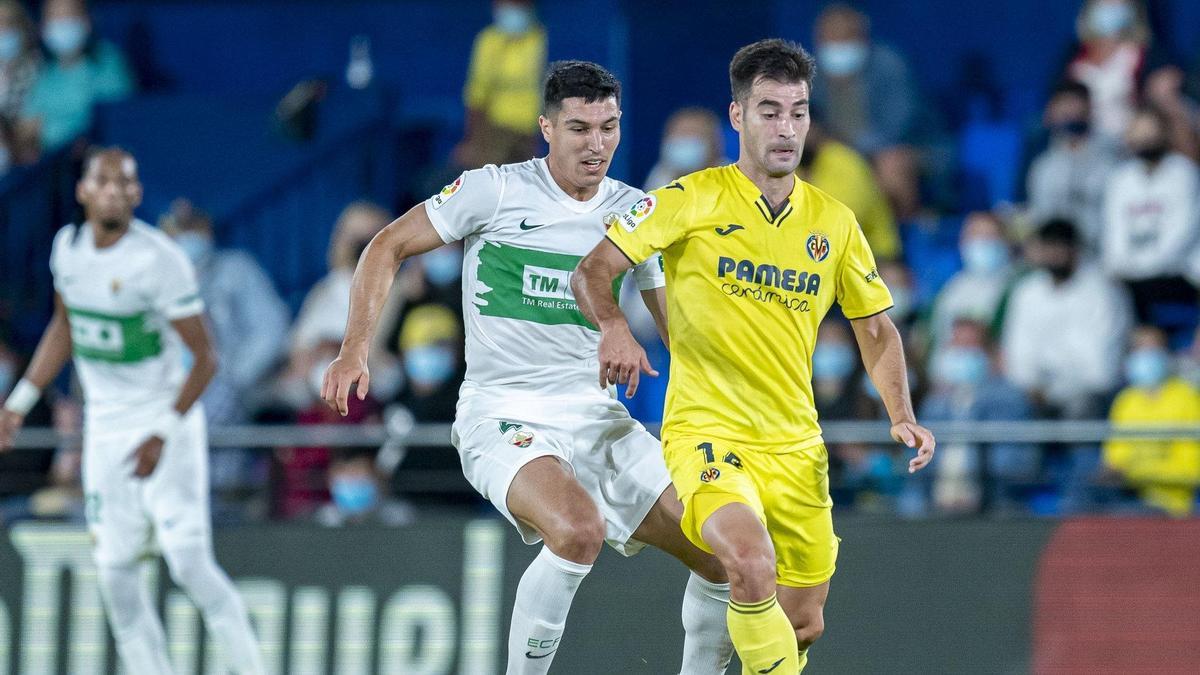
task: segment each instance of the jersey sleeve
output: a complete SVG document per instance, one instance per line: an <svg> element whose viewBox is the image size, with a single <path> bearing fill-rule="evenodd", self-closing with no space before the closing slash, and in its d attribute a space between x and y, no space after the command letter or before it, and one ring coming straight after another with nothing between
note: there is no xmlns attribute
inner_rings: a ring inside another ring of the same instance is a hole
<svg viewBox="0 0 1200 675"><path fill-rule="evenodd" d="M70 245L71 240L76 236L76 225L67 225L59 230L55 236L52 243L49 264L52 277L52 282L56 292L60 292L60 276L63 270L60 260L64 253L66 247Z"/></svg>
<svg viewBox="0 0 1200 675"><path fill-rule="evenodd" d="M457 241L480 230L491 221L499 205L504 185L503 179L494 164L465 172L425 202L426 212L435 229L446 244Z"/></svg>
<svg viewBox="0 0 1200 675"><path fill-rule="evenodd" d="M608 238L636 265L647 261L655 252L664 250L681 239L686 233L691 207L691 196L681 184L677 182L670 187L657 189L647 194L623 211L609 214L605 217Z"/></svg>
<svg viewBox="0 0 1200 675"><path fill-rule="evenodd" d="M158 257L151 279L151 301L153 309L170 321L186 318L202 313L205 309L203 301L200 295L195 270L190 260L174 243L168 242Z"/></svg>
<svg viewBox="0 0 1200 675"><path fill-rule="evenodd" d="M889 309L893 304L892 297L884 282L877 271L875 259L862 230L852 220L845 252L840 261L840 268L838 272L837 299L842 308L844 315L849 319L865 318Z"/></svg>
<svg viewBox="0 0 1200 675"><path fill-rule="evenodd" d="M634 267L632 274L639 291L652 290L666 285L664 267L661 254L657 253Z"/></svg>

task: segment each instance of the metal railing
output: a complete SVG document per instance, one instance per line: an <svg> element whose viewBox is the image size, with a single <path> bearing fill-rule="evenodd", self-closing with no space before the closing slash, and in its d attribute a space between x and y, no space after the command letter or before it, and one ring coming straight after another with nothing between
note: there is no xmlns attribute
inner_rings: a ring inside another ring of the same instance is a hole
<svg viewBox="0 0 1200 675"><path fill-rule="evenodd" d="M450 446L450 424L423 424L397 429L384 424L335 425L254 425L213 427L209 433L209 446L215 448L335 447L356 447L396 443L408 446ZM1103 420L1089 421L973 422L947 422L930 425L940 444L961 443L1100 443L1113 438L1166 439L1200 439L1200 424L1118 428ZM822 424L824 440L828 443L892 443L886 422L831 421ZM18 433L13 446L17 449L43 449L79 441L78 435L61 435L49 428L27 428ZM658 425L648 425L649 430L657 434Z"/></svg>

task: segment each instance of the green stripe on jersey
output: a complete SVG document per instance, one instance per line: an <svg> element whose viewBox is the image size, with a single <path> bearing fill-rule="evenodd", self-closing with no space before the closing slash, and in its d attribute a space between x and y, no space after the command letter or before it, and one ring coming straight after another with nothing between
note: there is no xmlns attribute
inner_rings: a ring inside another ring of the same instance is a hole
<svg viewBox="0 0 1200 675"><path fill-rule="evenodd" d="M482 315L527 321L549 325L576 325L596 330L580 311L570 288L570 278L582 257L573 255L547 252L488 242L481 247L479 254L478 282L488 290L476 291L476 303ZM613 291L616 299L624 274L614 280Z"/></svg>
<svg viewBox="0 0 1200 675"><path fill-rule="evenodd" d="M150 316L148 311L126 316L114 315L72 308L68 309L74 355L81 358L118 363L136 363L159 355L162 350L161 332L149 326Z"/></svg>

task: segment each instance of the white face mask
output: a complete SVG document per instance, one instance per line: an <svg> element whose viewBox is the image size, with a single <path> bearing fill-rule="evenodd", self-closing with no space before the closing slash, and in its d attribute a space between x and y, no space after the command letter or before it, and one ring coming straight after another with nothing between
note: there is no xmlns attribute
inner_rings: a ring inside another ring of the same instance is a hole
<svg viewBox="0 0 1200 675"><path fill-rule="evenodd" d="M497 6L494 11L494 23L503 32L510 35L517 35L525 32L532 26L534 18L532 9L528 7L504 3Z"/></svg>
<svg viewBox="0 0 1200 675"><path fill-rule="evenodd" d="M687 173L703 168L708 155L708 147L703 139L693 136L680 136L667 139L663 144L662 153L663 160L672 167Z"/></svg>
<svg viewBox="0 0 1200 675"><path fill-rule="evenodd" d="M83 18L77 17L66 17L47 21L43 29L42 36L44 42L51 52L60 57L73 56L81 52L89 36L89 26Z"/></svg>
<svg viewBox="0 0 1200 675"><path fill-rule="evenodd" d="M8 63L17 57L20 53L23 45L23 40L19 31L12 28L0 30L0 62Z"/></svg>
<svg viewBox="0 0 1200 675"><path fill-rule="evenodd" d="M862 70L865 65L869 52L868 46L864 43L856 41L846 41L844 42L830 42L820 47L817 54L819 66L829 75L835 77L843 77L856 74Z"/></svg>

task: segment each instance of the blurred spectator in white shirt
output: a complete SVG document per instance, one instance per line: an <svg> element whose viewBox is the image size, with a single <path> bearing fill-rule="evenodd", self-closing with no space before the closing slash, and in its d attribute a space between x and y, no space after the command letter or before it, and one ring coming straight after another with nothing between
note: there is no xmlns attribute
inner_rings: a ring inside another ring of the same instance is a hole
<svg viewBox="0 0 1200 675"><path fill-rule="evenodd" d="M653 190L664 186L684 175L706 168L727 164L731 161L724 156L721 123L717 116L710 110L698 107L687 107L676 111L669 117L665 126L659 158L649 173L644 186L644 190Z"/></svg>
<svg viewBox="0 0 1200 675"><path fill-rule="evenodd" d="M982 211L968 214L960 238L960 253L964 268L954 275L941 290L935 299L932 318L933 344L935 350L950 339L954 322L959 319L970 318L990 328L996 324L1003 300L1013 281L1015 270L1012 260L1012 247L1006 236L1004 225L998 216L991 212Z"/></svg>
<svg viewBox="0 0 1200 675"><path fill-rule="evenodd" d="M1154 323L1153 308L1163 302L1196 303L1196 290L1184 277L1194 256L1200 220L1200 172L1192 161L1185 156L1171 151L1168 136L1168 120L1157 108L1141 108L1131 122L1125 141L1132 158L1120 165L1110 178L1106 192L1104 233L1101 250L1104 267L1108 274L1126 283L1131 293L1139 323Z"/></svg>
<svg viewBox="0 0 1200 675"><path fill-rule="evenodd" d="M1087 0L1078 14L1076 28L1081 47L1067 68L1067 76L1086 85L1092 95L1092 120L1098 133L1118 140L1132 117L1137 99L1140 78L1146 63L1151 37L1144 4L1131 0Z"/></svg>
<svg viewBox="0 0 1200 675"><path fill-rule="evenodd" d="M1050 136L1050 146L1033 160L1027 179L1029 219L1039 224L1053 218L1064 218L1077 224L1089 249L1098 250L1102 229L1104 191L1109 173L1117 163L1118 146L1115 142L1096 135L1091 120L1090 95L1086 86L1067 80L1056 89L1047 105L1043 119Z"/></svg>
<svg viewBox="0 0 1200 675"><path fill-rule="evenodd" d="M1078 232L1072 222L1052 219L1040 228L1029 250L1031 264L1038 268L1017 282L1008 304L1003 333L1003 355L1007 378L1026 392L1049 416L1074 419L1098 417L1104 411L1104 400L1119 384L1121 358L1133 317L1124 289L1082 258Z"/></svg>

